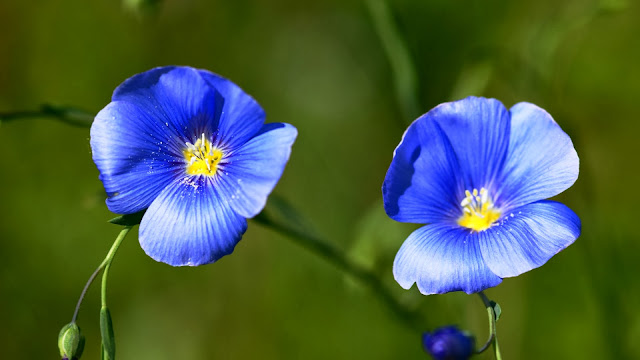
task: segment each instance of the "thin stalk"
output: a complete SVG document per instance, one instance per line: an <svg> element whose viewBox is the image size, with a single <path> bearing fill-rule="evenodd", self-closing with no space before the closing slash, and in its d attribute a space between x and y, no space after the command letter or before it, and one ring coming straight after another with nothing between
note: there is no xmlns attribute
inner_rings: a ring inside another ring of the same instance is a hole
<svg viewBox="0 0 640 360"><path fill-rule="evenodd" d="M92 274L85 285L82 291L74 311L71 323L76 322L81 305L84 298L90 286L98 274L103 268L110 263L118 249L122 241L126 235L132 227L126 226L120 233L114 242L106 257L98 267ZM105 278L103 275L103 293L105 285L104 282Z"/></svg>
<svg viewBox="0 0 640 360"><path fill-rule="evenodd" d="M0 121L5 122L26 119L51 118L73 126L80 127L89 128L93 121L95 115L77 108L65 106L58 106L47 104L42 104L39 110L27 111L0 112Z"/></svg>
<svg viewBox="0 0 640 360"><path fill-rule="evenodd" d="M77 318L80 308L82 302L85 296L88 289L94 280L95 278L102 269L103 264L102 266L101 264L92 274L85 285L78 300L77 304L74 311L72 319L72 323L76 322Z"/></svg>
<svg viewBox="0 0 640 360"><path fill-rule="evenodd" d="M378 296L381 301L408 327L413 330L420 331L422 326L420 321L415 313L406 309L391 293L378 276L372 271L354 262L350 259L339 249L332 244L315 236L296 229L283 222L278 222L269 217L264 212L257 216L254 220L271 229L282 234L304 248L317 255L325 259L341 270L347 273L367 287Z"/></svg>
<svg viewBox="0 0 640 360"><path fill-rule="evenodd" d="M108 272L114 257L121 243L128 233L132 228L132 226L126 226L120 232L107 256L101 265L105 266L102 278L101 299L102 307L106 307L106 292Z"/></svg>
<svg viewBox="0 0 640 360"><path fill-rule="evenodd" d="M417 92L417 73L407 46L395 25L391 14L388 5L385 0L367 0L366 4L372 19L373 25L380 39L382 46L390 65L392 71L397 101L405 118L405 122L401 123L404 127L419 115L419 110L418 101L416 97Z"/></svg>
<svg viewBox="0 0 640 360"><path fill-rule="evenodd" d="M501 354L499 348L497 337L496 326L496 316L494 308L489 299L481 290L478 294L482 300L487 310L489 321L489 331L490 333L489 338L485 344L475 352L479 354L483 352L488 349L489 346L493 345L494 353L496 360L502 360Z"/></svg>

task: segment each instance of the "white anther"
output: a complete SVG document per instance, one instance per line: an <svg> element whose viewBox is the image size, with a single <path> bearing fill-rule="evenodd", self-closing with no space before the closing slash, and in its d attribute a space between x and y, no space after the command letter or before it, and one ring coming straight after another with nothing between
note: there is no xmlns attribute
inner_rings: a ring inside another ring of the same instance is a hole
<svg viewBox="0 0 640 360"><path fill-rule="evenodd" d="M494 208L494 205L490 198L489 193L487 189L483 187L479 191L476 189L471 190L473 191L465 190L466 197L462 200L460 204L464 212L470 214L477 216L484 219L487 210Z"/></svg>

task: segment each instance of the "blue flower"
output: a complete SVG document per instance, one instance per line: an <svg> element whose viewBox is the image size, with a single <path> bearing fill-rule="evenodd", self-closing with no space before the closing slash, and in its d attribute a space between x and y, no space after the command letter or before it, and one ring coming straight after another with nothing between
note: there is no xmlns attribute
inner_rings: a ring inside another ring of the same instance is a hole
<svg viewBox="0 0 640 360"><path fill-rule="evenodd" d="M581 223L576 214L563 204L543 199L557 195L572 185L578 177L579 159L570 139L546 111L530 103L520 103L507 110L498 100L471 97L458 101L441 104L416 120L409 126L396 150L382 187L385 210L390 217L401 222L428 224L413 232L403 244L395 258L393 269L395 279L406 290L416 283L423 294L445 293L452 291L477 292L497 285L506 277L513 277L542 265L554 255L571 244L580 235Z"/></svg>
<svg viewBox="0 0 640 360"><path fill-rule="evenodd" d="M131 214L147 209L140 223L139 240L142 248L153 259L175 266L208 264L231 253L247 228L247 219L257 215L264 207L268 196L281 176L290 155L291 147L297 135L296 129L289 124L279 123L264 124L265 113L257 102L231 81L209 72L188 67L161 67L133 76L116 88L109 104L97 114L91 129L91 146L94 160L108 196L106 202L110 211L121 214Z"/></svg>
<svg viewBox="0 0 640 360"><path fill-rule="evenodd" d="M461 331L455 326L447 326L437 329L431 333L425 332L422 337L422 342L424 350L436 360L465 360L470 358L474 351L475 343L475 339L471 336Z"/></svg>

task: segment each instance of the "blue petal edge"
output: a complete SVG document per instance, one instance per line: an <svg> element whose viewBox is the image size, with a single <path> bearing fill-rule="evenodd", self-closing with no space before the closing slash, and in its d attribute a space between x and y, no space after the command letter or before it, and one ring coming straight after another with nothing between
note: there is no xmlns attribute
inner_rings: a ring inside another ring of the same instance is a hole
<svg viewBox="0 0 640 360"><path fill-rule="evenodd" d="M212 178L204 176L189 176L168 186L153 202L145 214L140 225L139 239L141 247L153 259L174 266L196 266L211 263L232 252L247 228L246 219L232 210L224 194L220 194L212 182Z"/></svg>
<svg viewBox="0 0 640 360"><path fill-rule="evenodd" d="M233 151L259 133L264 120L264 112L257 102L229 80L204 70L181 66L170 66L157 68L132 76L115 89L112 102L97 115L91 130L91 142L93 157L108 195L107 205L111 211L122 214L135 213L148 207L156 196L170 183L183 174L184 160L182 152L187 141L193 143L204 133L210 134L215 145L228 151Z"/></svg>
<svg viewBox="0 0 640 360"><path fill-rule="evenodd" d="M216 182L234 210L242 216L250 218L258 214L264 207L268 197L282 175L291 153L291 148L297 136L297 129L291 125L283 123L270 123L263 126L258 135L249 141L236 151L232 153L228 160L229 164L224 164Z"/></svg>
<svg viewBox="0 0 640 360"><path fill-rule="evenodd" d="M540 201L514 209L508 213L503 214L502 218L490 228L479 233L480 241L480 247L484 261L492 272L501 277L513 277L545 264L550 258L573 243L581 233L581 223L579 218L571 209L560 203L553 201Z"/></svg>
<svg viewBox="0 0 640 360"><path fill-rule="evenodd" d="M507 207L513 208L557 195L571 186L578 179L579 167L579 158L569 137L546 111L531 103L520 103L513 106L510 111L512 115L512 125L509 151L498 193L496 199Z"/></svg>
<svg viewBox="0 0 640 360"><path fill-rule="evenodd" d="M203 79L198 70L190 67L171 67L154 68L144 73L135 75L127 80L115 90L112 98L114 102L130 103L137 107L143 112L147 114L148 127L160 128L166 133L177 139L181 144L174 144L181 149L174 149L179 156L186 141L193 142L204 133L210 132L215 136L220 124L226 100L221 92ZM135 118L128 121L139 121ZM227 83L231 82L225 79Z"/></svg>
<svg viewBox="0 0 640 360"><path fill-rule="evenodd" d="M462 180L456 176L456 172L459 168L458 161L448 140L440 127L427 115L422 116L412 123L404 134L400 143L394 152L394 156L383 182L382 190L385 210L388 216L397 221L416 223L430 223L444 220L458 216L460 211L458 204L457 196L463 193Z"/></svg>
<svg viewBox="0 0 640 360"><path fill-rule="evenodd" d="M160 145L155 142L167 141L165 131L152 126L147 114L134 105L123 102L112 102L98 113L93 123L90 131L91 137L90 141L93 159L100 173L100 177L108 197L106 201L108 207L112 212L122 214L134 213L146 209L160 192L179 175L183 161L168 151L163 151L165 145Z"/></svg>
<svg viewBox="0 0 640 360"><path fill-rule="evenodd" d="M145 109L161 122L171 124L178 132L182 131L182 137L189 141L193 141L206 131L214 132L217 146L234 148L244 143L257 134L264 122L265 112L255 100L238 86L226 78L205 70L184 66L167 66L153 69L129 78L114 91L112 101L126 101Z"/></svg>
<svg viewBox="0 0 640 360"><path fill-rule="evenodd" d="M465 188L469 190L484 187L490 190L500 174L504 165L508 149L510 133L510 114L501 102L497 100L478 97L468 97L461 100L442 104L429 111L425 116L437 122L443 130L449 140L458 159L460 166L459 172L465 175ZM465 196L461 193L459 201Z"/></svg>
<svg viewBox="0 0 640 360"><path fill-rule="evenodd" d="M483 260L478 241L477 234L455 226L446 224L431 224L414 231L404 242L396 256L393 266L393 273L396 280L403 288L408 289L415 283L422 294L426 295L447 293L453 291L463 291L470 294L498 285L502 279L489 270Z"/></svg>
<svg viewBox="0 0 640 360"><path fill-rule="evenodd" d="M264 123L266 115L264 111L257 101L255 100L237 85L227 79L206 70L197 70L199 74L207 83L211 87L215 89L219 92L224 100L224 105L217 129L220 138L223 145L232 149L242 145L258 134Z"/></svg>

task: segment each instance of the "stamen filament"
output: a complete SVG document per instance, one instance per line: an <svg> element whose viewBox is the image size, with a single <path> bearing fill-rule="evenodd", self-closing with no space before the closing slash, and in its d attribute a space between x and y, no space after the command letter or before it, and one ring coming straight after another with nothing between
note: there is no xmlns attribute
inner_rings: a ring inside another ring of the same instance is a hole
<svg viewBox="0 0 640 360"><path fill-rule="evenodd" d="M462 215L458 220L458 224L476 231L482 231L487 229L492 226L495 221L500 217L500 212L495 210L493 202L487 189L481 188L479 192L475 187L472 191L465 190L465 198L459 203L463 209Z"/></svg>
<svg viewBox="0 0 640 360"><path fill-rule="evenodd" d="M201 135L194 144L187 142L185 143L186 147L183 151L184 158L187 164L186 169L187 174L194 175L205 175L212 176L216 174L219 162L223 159L223 152L219 149L213 146L212 142L207 139L205 133L202 133Z"/></svg>

